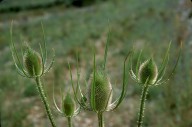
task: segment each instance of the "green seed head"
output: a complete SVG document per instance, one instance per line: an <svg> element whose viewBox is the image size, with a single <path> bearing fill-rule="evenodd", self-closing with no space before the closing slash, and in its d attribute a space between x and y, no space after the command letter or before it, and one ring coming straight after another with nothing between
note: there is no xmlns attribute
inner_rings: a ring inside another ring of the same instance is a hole
<svg viewBox="0 0 192 127"><path fill-rule="evenodd" d="M89 83L88 94L88 101L91 105L91 91L92 85L95 85L95 94L94 92L95 100L95 106L90 108L94 108L96 111L100 112L98 111L103 111L108 107L112 100L112 92L111 94L112 87L110 82L108 78L106 73L102 70L97 70L95 73L95 81L93 75L92 76L90 79Z"/></svg>
<svg viewBox="0 0 192 127"><path fill-rule="evenodd" d="M39 53L32 49L28 47L27 48L27 49L24 54L24 65L27 71L30 76L36 76L41 75L43 66L42 62L42 58L41 58Z"/></svg>
<svg viewBox="0 0 192 127"><path fill-rule="evenodd" d="M143 84L145 84L145 83L148 78L148 82L146 83L153 84L154 84L157 78L158 72L157 66L156 65L152 58L142 63L139 69L138 76L139 81Z"/></svg>
<svg viewBox="0 0 192 127"><path fill-rule="evenodd" d="M75 111L75 101L74 101L69 93L67 93L67 94L63 101L62 107L63 113L64 113L66 117L72 117Z"/></svg>
<svg viewBox="0 0 192 127"><path fill-rule="evenodd" d="M42 62L41 58L42 59L39 54L39 53L32 49L28 47L27 48L27 49L24 54L24 59L23 57L24 61L24 65L27 70L27 72L28 72L30 76L36 76L41 75L43 66Z"/></svg>

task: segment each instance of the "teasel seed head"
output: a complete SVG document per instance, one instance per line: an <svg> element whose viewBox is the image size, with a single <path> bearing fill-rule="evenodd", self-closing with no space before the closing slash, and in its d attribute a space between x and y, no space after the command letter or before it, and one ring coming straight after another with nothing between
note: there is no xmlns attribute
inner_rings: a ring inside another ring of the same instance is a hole
<svg viewBox="0 0 192 127"><path fill-rule="evenodd" d="M62 108L63 112L66 117L72 117L74 114L76 109L75 102L69 93L67 93L67 94L62 102Z"/></svg>
<svg viewBox="0 0 192 127"><path fill-rule="evenodd" d="M95 74L95 78L93 73L92 75L89 82L88 91L88 103L91 104L91 97L92 93L95 99L94 100L94 102L95 106L93 108L91 105L91 108L98 112L105 111L107 107L111 104L112 98L112 86L106 73L104 70L96 70ZM94 85L95 91L94 89L95 93L93 94L91 89L93 88L92 85Z"/></svg>
<svg viewBox="0 0 192 127"><path fill-rule="evenodd" d="M145 84L145 83L147 80L148 78L148 83L150 84L154 84L156 81L158 74L158 70L156 65L152 58L148 60L144 62L143 62L139 68L138 77L139 81L143 84Z"/></svg>
<svg viewBox="0 0 192 127"><path fill-rule="evenodd" d="M29 47L27 47L26 51L25 51L23 59L24 59L24 65L27 71L30 76L38 76L42 74L43 65L42 63L42 59L39 53Z"/></svg>
<svg viewBox="0 0 192 127"><path fill-rule="evenodd" d="M18 73L20 75L23 77L32 78L40 77L44 75L45 73L50 72L48 71L52 68L55 58L55 53L53 48L53 55L50 63L47 63L47 46L44 31L43 24L41 23L43 35L43 45L40 43L39 42L40 53L37 52L31 48L30 47L27 43L23 44L24 47L21 48L22 54L22 59L23 61L20 60L18 53L16 49L15 42L14 44L12 37L13 39L12 30L12 26L13 22L12 21L11 26L10 32L11 38L10 49L11 49L13 60ZM25 49L24 53L23 54L23 49Z"/></svg>
<svg viewBox="0 0 192 127"><path fill-rule="evenodd" d="M118 98L114 101L112 103L112 99L113 93L112 86L110 82L110 80L106 72L107 55L108 49L109 40L109 36L108 34L107 44L106 42L104 58L103 64L101 68L97 68L96 63L95 47L93 50L93 72L87 84L86 80L85 83L88 87L88 90L86 94L83 94L81 89L79 81L80 77L78 59L78 54L77 57L77 83L76 90L73 82L73 78L70 65L69 63L69 66L71 81L72 86L75 97L76 102L77 101L81 108L82 109L96 112L97 114L101 114L106 111L112 111L118 108L121 103L125 97L126 91L128 84L126 78L126 68L127 62L129 59L132 53L132 51L127 54L123 63L123 67L122 86L121 93ZM78 95L80 95L80 98L78 98Z"/></svg>

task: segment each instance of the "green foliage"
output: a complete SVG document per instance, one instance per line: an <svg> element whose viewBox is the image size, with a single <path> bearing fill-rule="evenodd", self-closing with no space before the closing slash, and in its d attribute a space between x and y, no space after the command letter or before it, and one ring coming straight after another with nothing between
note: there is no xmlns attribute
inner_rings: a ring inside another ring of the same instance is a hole
<svg viewBox="0 0 192 127"><path fill-rule="evenodd" d="M69 6L72 5L72 4L74 0L64 0L65 5Z"/></svg>
<svg viewBox="0 0 192 127"><path fill-rule="evenodd" d="M29 106L31 105L21 104L19 101L17 102L12 103L12 105L5 107L2 108L1 119L2 117L1 121L2 120L1 122L2 126L17 127L25 127L23 123L23 120L25 120L28 114L27 109L28 108L29 108L33 105ZM29 124L31 124L29 121L28 126L31 127L33 126ZM9 111L7 114L6 111ZM10 111L8 110L13 109Z"/></svg>
<svg viewBox="0 0 192 127"><path fill-rule="evenodd" d="M33 84L26 84L25 88L23 93L24 97L32 97L37 95L36 88L37 87Z"/></svg>
<svg viewBox="0 0 192 127"><path fill-rule="evenodd" d="M98 2L105 1L107 0L64 0L64 3L68 6L86 6L94 4Z"/></svg>
<svg viewBox="0 0 192 127"><path fill-rule="evenodd" d="M93 55L90 55L90 45L94 44L99 45L102 40L108 27L108 16L112 27L111 45L110 45L113 50L109 52L109 59L111 59L111 55L115 55L109 65L110 69L114 70L113 66L119 69L110 73L111 79L114 80L114 76L118 78L117 87L120 88L119 84L121 79L121 71L118 71L122 65L119 61L125 56L132 44L135 45L136 49L146 47L145 56L141 59L147 59L147 52L154 52L157 57L156 60L157 65L159 65L161 56L167 46L167 42L171 40L175 41L178 38L177 33L178 33L177 26L179 14L174 10L178 10L177 2L164 0L147 0L143 1L127 0L112 0L116 2L111 0L97 6L92 6L91 8L75 9L71 8L65 9L62 7L46 9L46 16L44 17L45 12L42 10L29 11L18 13L10 13L2 14L0 19L1 25L0 45L1 49L0 53L1 57L0 62L1 67L0 72L0 88L2 91L2 107L6 107L5 102L6 99L12 104L20 98L23 98L19 94L24 92L19 92L25 90L29 80L23 82L19 80L12 63L9 51L7 47L10 37L8 33L10 19L16 20L15 33L20 33L14 38L15 42L20 42L19 35L20 35L34 44L41 42L41 32L39 29L39 20L43 21L46 29L46 33L48 44L48 49L54 48L57 49L56 54L58 65L67 65L67 63L64 59L68 59L73 60L70 54L70 50L79 49L85 62L80 59L81 69L84 73L84 68L90 69L90 59ZM188 53L189 57L186 57L186 62L181 63L173 81L164 86L164 88L160 87L150 89L149 93L150 103L150 115L147 115L147 119L153 119L147 125L155 127L162 127L161 123L163 122L165 127L191 127L190 113L191 109L191 93L191 81L187 82L191 77L192 75L186 75L185 68L191 59L191 54ZM126 126L133 119L130 110L136 114L138 110L138 104L133 103L138 100L138 94L141 89L139 89L132 95L128 94L126 101L123 102L127 110L118 110L114 113L110 113L110 116L114 114L122 121L120 126ZM52 73L48 73L46 79L47 90L50 91L51 86L53 85L52 78ZM2 118L3 126L10 127L14 126L8 122L3 122L9 120L14 122L14 119L7 117L3 120ZM14 3L18 5L25 6L32 2L20 0ZM59 66L59 71L62 75L67 75L66 66ZM172 112L169 107L171 103L177 106L174 110L174 115L168 115L168 111ZM17 112L11 113L11 110L6 110L2 113L11 116L18 113ZM128 92L137 89L138 86L134 85L130 85ZM41 1L32 1L33 3L40 2L45 3L49 1L39 0ZM111 121L110 117L106 113L106 121ZM115 120L110 123L114 126L118 121ZM178 48L177 43L173 43L174 48ZM26 107L22 107L22 111L29 108L28 105ZM134 99L134 102L127 103L130 99ZM172 58L171 60L171 66L175 62ZM6 6L12 6L8 1ZM191 72L191 66L186 69ZM17 122L21 123L22 119L18 119ZM52 97L52 94L48 93L48 97ZM132 126L136 125L136 119L134 119L134 124ZM6 4L1 4L0 8L4 6ZM102 45L98 52L102 51ZM4 98L7 96L16 98ZM81 86L85 86L84 81ZM163 104L168 104L165 108ZM91 114L87 115L91 119ZM45 119L39 119L39 121L43 121ZM29 123L25 126L30 126L30 121ZM20 46L17 43L16 48ZM119 92L119 89L113 90ZM136 65L135 61L132 65ZM9 0L14 2L16 0ZM57 93L59 88L57 87ZM64 80L61 81L63 84Z"/></svg>

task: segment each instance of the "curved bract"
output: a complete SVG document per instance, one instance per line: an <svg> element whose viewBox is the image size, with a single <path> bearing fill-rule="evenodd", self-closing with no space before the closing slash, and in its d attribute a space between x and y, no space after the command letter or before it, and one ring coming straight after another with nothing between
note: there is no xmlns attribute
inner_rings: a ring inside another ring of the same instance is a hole
<svg viewBox="0 0 192 127"><path fill-rule="evenodd" d="M55 55L53 51L53 56L50 64L47 67L46 61L47 63L47 49L44 32L43 25L41 24L42 25L43 37L44 42L42 47L40 42L39 44L40 48L40 53L39 53L34 50L28 45L25 46L26 51L23 54L23 48L21 48L22 50L22 57L23 61L20 60L18 53L16 49L15 44L12 39L13 35L12 34L12 25L11 23L11 28L10 32L11 36L11 43L10 47L12 52L12 56L14 61L15 66L17 70L17 71L21 76L31 78L41 77L42 75L46 73L51 69L54 62Z"/></svg>
<svg viewBox="0 0 192 127"><path fill-rule="evenodd" d="M171 44L172 43L170 43L160 68L157 68L157 66L153 60L152 58L148 60L147 60L140 65L139 66L141 54L143 52L140 52L136 66L135 72L133 72L132 66L131 64L130 74L133 80L135 80L138 84L142 84L143 88L141 96L140 110L138 120L138 127L142 127L143 120L145 107L145 103L148 91L150 86L153 86L162 84L167 82L173 75L177 66L180 56L181 52L181 48L180 47L179 55L171 73L169 75L167 79L163 80L165 74L166 68L168 64L169 56L169 52Z"/></svg>
<svg viewBox="0 0 192 127"><path fill-rule="evenodd" d="M112 111L116 109L120 105L124 98L127 90L126 91L128 84L127 85L126 75L126 63L129 57L132 52L129 52L124 61L123 66L123 74L122 83L123 81L121 93L119 97L113 102L112 103L112 98L113 92L111 83L109 79L109 77L106 72L106 68L107 56L108 48L109 36L108 34L107 43L105 49L104 61L102 67L98 69L96 66L95 51L94 49L93 62L93 72L90 77L88 84L88 88L87 91L88 95L86 96L83 94L79 84L80 75L79 70L78 59L78 55L77 58L77 83L76 87L75 87L71 70L70 64L68 64L69 66L71 81L72 86L75 98L75 99L79 104L82 109L96 112L98 116L99 126L100 127L104 127L103 118L103 112L108 111ZM77 96L81 95L80 96L80 97Z"/></svg>
<svg viewBox="0 0 192 127"><path fill-rule="evenodd" d="M139 66L141 54L143 52L140 52L137 62L135 72L134 72L131 64L130 74L133 80L137 82L139 84L145 84L147 79L148 79L148 84L153 86L160 85L167 82L173 75L175 71L178 64L179 59L181 54L181 47L179 53L179 54L177 58L176 62L171 72L168 76L169 77L163 80L165 74L166 68L168 64L169 58L169 52L171 44L172 43L170 43L167 50L162 62L162 63L160 67L161 68L157 68L157 66L153 60L152 58L148 60L147 60L140 65ZM182 48L182 44L181 42L181 46Z"/></svg>
<svg viewBox="0 0 192 127"><path fill-rule="evenodd" d="M31 78L35 79L36 83L37 89L39 93L48 117L52 126L52 127L56 127L56 126L49 104L45 93L40 79L41 77L42 76L50 70L53 64L54 60L54 54L53 52L53 57L51 62L48 67L46 66L47 54L47 50L45 38L43 26L41 23L43 34L43 41L44 39L43 48L39 42L40 48L40 54L31 48L30 46L26 45L27 48L24 49L26 49L24 53L23 52L23 48L21 48L22 54L22 61L21 62L16 49L15 44L12 39L12 27L13 21L11 24L10 34L11 36L11 43L10 47L15 66L19 74L24 77Z"/></svg>
<svg viewBox="0 0 192 127"><path fill-rule="evenodd" d="M56 110L57 108L58 113L65 117L69 117L71 118L75 116L80 113L80 107L76 108L76 106L75 102L70 93L67 93L64 99L64 95L62 93L61 106L61 107L58 106L55 99L54 90L53 91L53 99Z"/></svg>
<svg viewBox="0 0 192 127"><path fill-rule="evenodd" d="M86 95L81 92L82 91L79 84L79 77L80 77L78 69L78 60L77 63L77 75L78 79L76 89L73 82L73 79L70 64L69 65L71 80L72 86L76 101L80 104L81 108L85 109L86 110L98 112L111 111L117 108L123 100L125 96L126 92L127 85L128 85L126 81L126 62L131 53L132 52L129 52L125 59L124 63L123 74L123 84L121 93L119 97L113 102L112 101L112 86L109 80L109 78L104 68L96 69L95 52L93 58L94 58L93 63L93 72L90 77L91 77L89 82L88 85L89 86L88 91L88 96L84 96ZM80 94L80 99L78 98L78 94ZM103 67L105 67L105 62L104 65ZM105 58L103 59L106 59L106 55Z"/></svg>

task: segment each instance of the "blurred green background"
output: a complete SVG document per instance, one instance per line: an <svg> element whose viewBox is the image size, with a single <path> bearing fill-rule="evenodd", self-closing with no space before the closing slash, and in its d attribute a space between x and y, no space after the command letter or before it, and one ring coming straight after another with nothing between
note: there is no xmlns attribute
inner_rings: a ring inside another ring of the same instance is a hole
<svg viewBox="0 0 192 127"><path fill-rule="evenodd" d="M169 65L167 69L168 74L176 61L181 40L183 43L182 55L178 66L176 72L171 80L166 84L156 87L152 87L149 92L146 107L144 122L144 127L192 127L192 78L192 63L191 59L192 55L192 27L192 4L190 0L83 0L78 2L71 0L5 0L0 3L0 99L1 121L2 127L46 127L50 126L41 102L35 87L35 82L31 79L24 78L18 75L14 66L9 47L10 39L10 24L12 19L14 21L13 30L13 39L16 44L16 48L20 52L22 42L27 42L39 52L38 43L43 43L43 37L41 29L41 20L44 25L48 50L49 58L51 58L52 47L55 49L56 57L55 63L53 69L43 77L45 90L46 91L58 125L61 126L66 126L66 119L58 115L53 105L52 92L54 85L56 93L56 100L60 103L61 96L59 93L60 88L64 89L64 93L71 88L67 61L72 65L72 71L75 75L76 69L76 52L78 51L80 56L81 86L86 93L86 86L83 80L88 80L92 69L92 65L93 57L91 48L96 47L96 57L98 65L102 62L107 35L110 27L111 33L108 58L107 69L110 76L114 91L114 98L120 94L122 79L123 61L126 55L134 46L136 53L133 59L136 60L139 51L143 49L142 61L144 61L153 55L156 62L159 67L170 40L172 42ZM128 82L129 86L126 98L116 111L105 113L105 119L106 127L135 127L137 122L137 115L139 110L141 87L139 86L129 78ZM97 116L92 112L82 111L78 116L74 118L74 125L77 127L97 127Z"/></svg>

